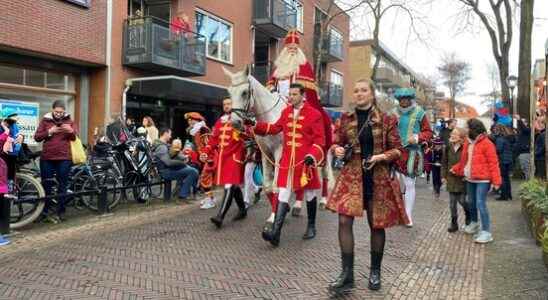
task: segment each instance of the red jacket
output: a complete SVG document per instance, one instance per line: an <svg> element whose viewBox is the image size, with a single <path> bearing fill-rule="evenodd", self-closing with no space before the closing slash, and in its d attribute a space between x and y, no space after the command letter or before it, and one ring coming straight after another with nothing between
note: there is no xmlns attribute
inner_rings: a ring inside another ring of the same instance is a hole
<svg viewBox="0 0 548 300"><path fill-rule="evenodd" d="M234 184L242 184L244 180L244 169L245 151L244 144L245 134L233 128L230 118L223 116L215 123L212 134L210 137L207 146L201 151L207 154L209 158L215 157L215 185Z"/></svg>
<svg viewBox="0 0 548 300"><path fill-rule="evenodd" d="M47 113L40 122L40 123L34 137L37 142L43 142L43 147L41 157L42 160L72 160L72 157L70 149L70 142L76 139L76 134L74 130L72 133L57 133L50 136L48 135L48 131L51 127L65 124L69 124L74 129L74 125L68 114L59 120L53 118L51 113Z"/></svg>
<svg viewBox="0 0 548 300"><path fill-rule="evenodd" d="M478 137L473 149L470 174L469 180L489 180L491 184L498 186L502 183L497 155L495 146L484 133ZM451 168L452 172L459 176L465 176L464 172L468 159L468 148L470 144L467 139L463 146L462 154L459 162Z"/></svg>
<svg viewBox="0 0 548 300"><path fill-rule="evenodd" d="M277 187L288 187L288 182L292 182L291 186L293 190L306 189L319 189L321 186L316 167L305 167L304 162L305 156L310 155L315 159L317 165L321 165L325 158L325 154L324 150L326 138L322 124L322 114L315 109L309 104L305 102L300 110L298 117L295 117L293 113L293 106L289 106L284 109L279 119L273 124L258 122L255 128L255 133L259 135L275 135L281 132L283 133L283 146L282 155L279 163L280 167L277 179ZM304 174L307 178L307 184L303 186L300 181Z"/></svg>

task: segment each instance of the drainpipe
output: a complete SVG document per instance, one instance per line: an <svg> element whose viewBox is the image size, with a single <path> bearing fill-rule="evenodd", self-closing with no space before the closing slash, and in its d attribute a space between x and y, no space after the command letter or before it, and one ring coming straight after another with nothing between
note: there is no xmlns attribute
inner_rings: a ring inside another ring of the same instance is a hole
<svg viewBox="0 0 548 300"><path fill-rule="evenodd" d="M107 67L106 80L105 99L104 108L105 113L104 117L105 123L109 123L111 118L110 114L111 114L110 110L111 94L111 69L112 47L112 24L113 0L107 0L107 26L106 31L107 29L106 36L106 63Z"/></svg>
<svg viewBox="0 0 548 300"><path fill-rule="evenodd" d="M132 83L133 83L131 79L127 79L129 80L126 80L125 85L126 86L123 92L122 105L121 117L125 120L126 118L127 97L127 93L131 87Z"/></svg>

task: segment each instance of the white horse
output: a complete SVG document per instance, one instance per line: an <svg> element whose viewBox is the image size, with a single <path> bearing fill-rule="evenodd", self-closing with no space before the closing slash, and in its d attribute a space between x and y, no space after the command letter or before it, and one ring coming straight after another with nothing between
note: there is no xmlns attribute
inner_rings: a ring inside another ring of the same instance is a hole
<svg viewBox="0 0 548 300"><path fill-rule="evenodd" d="M250 74L249 66L242 71L234 73L230 72L223 67L224 72L231 80L231 85L228 89L232 100L233 109L232 118L235 123L240 122L245 114L255 117L257 121L272 123L276 122L279 118L286 104L282 97L276 93L272 93ZM280 160L282 152L282 133L276 135L256 136L256 141L262 153L263 181L263 189L267 194L271 192L277 192L276 181L278 174L278 169L277 164ZM331 188L334 182L334 178L331 166L332 155L327 156L326 172ZM267 224L273 222L275 213L273 211L267 221Z"/></svg>

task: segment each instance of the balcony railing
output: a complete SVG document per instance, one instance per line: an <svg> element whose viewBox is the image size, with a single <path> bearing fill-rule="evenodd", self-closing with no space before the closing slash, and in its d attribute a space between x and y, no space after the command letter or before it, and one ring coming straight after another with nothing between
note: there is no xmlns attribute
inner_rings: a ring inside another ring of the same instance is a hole
<svg viewBox="0 0 548 300"><path fill-rule="evenodd" d="M341 107L343 103L343 86L330 82L322 82L320 90L320 102L323 106L330 107Z"/></svg>
<svg viewBox="0 0 548 300"><path fill-rule="evenodd" d="M283 38L289 29L296 28L297 24L297 9L294 4L286 0L253 0L253 24L260 30L275 38Z"/></svg>
<svg viewBox="0 0 548 300"><path fill-rule="evenodd" d="M335 62L344 60L343 40L342 36L337 32L330 28L327 32L324 33L324 40L322 46L322 54L321 61L326 63L331 62ZM315 26L315 45L317 45L319 39L320 33L320 28L321 24L317 23Z"/></svg>
<svg viewBox="0 0 548 300"><path fill-rule="evenodd" d="M178 33L170 29L170 24L162 20L148 16L140 18L131 18L127 20L124 29L124 40L123 61L124 65L160 73L184 76L200 76L205 75L206 69L206 41L205 37L193 32L182 32Z"/></svg>
<svg viewBox="0 0 548 300"><path fill-rule="evenodd" d="M255 62L257 63L253 64L252 75L260 82L264 85L266 84L271 73L272 69L272 64L269 62Z"/></svg>

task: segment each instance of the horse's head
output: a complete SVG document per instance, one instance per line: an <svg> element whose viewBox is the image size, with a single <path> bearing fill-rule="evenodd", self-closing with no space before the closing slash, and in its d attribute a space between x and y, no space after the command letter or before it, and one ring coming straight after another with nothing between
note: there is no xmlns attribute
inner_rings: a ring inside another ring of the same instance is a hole
<svg viewBox="0 0 548 300"><path fill-rule="evenodd" d="M231 84L228 91L232 100L232 120L235 125L241 125L243 118L247 118L254 115L254 106L251 88L249 78L250 70L248 65L244 70L234 73L222 67L224 72L231 79Z"/></svg>

